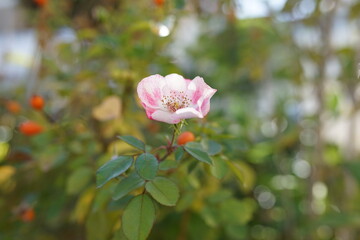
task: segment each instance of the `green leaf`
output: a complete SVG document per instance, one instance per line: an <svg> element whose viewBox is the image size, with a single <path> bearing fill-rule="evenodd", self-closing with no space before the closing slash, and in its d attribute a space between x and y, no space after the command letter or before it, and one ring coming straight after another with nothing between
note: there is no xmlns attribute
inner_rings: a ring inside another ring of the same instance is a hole
<svg viewBox="0 0 360 240"><path fill-rule="evenodd" d="M196 239L216 239L217 232L216 234L215 230L216 228L208 226L206 223L198 213L194 212L192 212L189 218L188 223L188 231L187 229L188 235L186 236L190 236L187 238L192 240ZM220 239L222 239L221 236Z"/></svg>
<svg viewBox="0 0 360 240"><path fill-rule="evenodd" d="M347 162L343 164L344 168L350 172L355 179L359 182L360 182L360 162Z"/></svg>
<svg viewBox="0 0 360 240"><path fill-rule="evenodd" d="M251 199L250 198L239 201L239 200L232 198L224 200L220 204L220 212L221 216L220 217L224 224L237 224L242 225L248 223L252 218L253 213L256 209L256 203Z"/></svg>
<svg viewBox="0 0 360 240"><path fill-rule="evenodd" d="M127 177L121 180L116 186L112 198L115 200L117 200L123 197L129 193L130 192L144 185L145 181L135 172L134 172Z"/></svg>
<svg viewBox="0 0 360 240"><path fill-rule="evenodd" d="M83 167L74 171L70 176L67 181L67 183L66 192L69 194L76 194L80 192L90 181L93 175L93 171L91 168L87 167Z"/></svg>
<svg viewBox="0 0 360 240"><path fill-rule="evenodd" d="M149 182L145 185L146 190L150 193L153 198L161 204L167 206L175 206L179 198L179 190L176 184L170 180L166 178L162 177L156 177L155 179Z"/></svg>
<svg viewBox="0 0 360 240"><path fill-rule="evenodd" d="M185 147L184 146L186 152L187 152L196 159L202 162L212 165L212 161L208 154L204 151L199 143L194 142L190 142L186 144Z"/></svg>
<svg viewBox="0 0 360 240"><path fill-rule="evenodd" d="M110 199L111 199L112 195L115 185L111 184L113 185L109 185L109 187L105 187L97 190L94 198L92 203L91 204L91 210L92 212L96 212L101 210L104 209Z"/></svg>
<svg viewBox="0 0 360 240"><path fill-rule="evenodd" d="M190 208L193 203L195 199L195 193L193 192L184 192L186 193L182 194L175 208L177 212L182 212L187 209Z"/></svg>
<svg viewBox="0 0 360 240"><path fill-rule="evenodd" d="M243 183L244 181L244 174L230 161L226 161L226 162L228 165L230 169L235 175L240 182Z"/></svg>
<svg viewBox="0 0 360 240"><path fill-rule="evenodd" d="M143 151L145 151L145 146L144 142L143 142L140 140L132 136L119 136L118 138L124 141L130 145L131 145Z"/></svg>
<svg viewBox="0 0 360 240"><path fill-rule="evenodd" d="M159 164L159 169L165 171L167 170L176 168L178 164L179 163L173 160L165 160L163 161Z"/></svg>
<svg viewBox="0 0 360 240"><path fill-rule="evenodd" d="M144 154L139 155L135 163L135 168L139 175L143 178L147 180L151 180L155 178L158 168L158 161L154 155L148 153L144 153Z"/></svg>
<svg viewBox="0 0 360 240"><path fill-rule="evenodd" d="M249 150L248 155L249 153L249 160L253 163L257 164L262 163L273 153L273 146L268 142L262 142L257 144L250 149Z"/></svg>
<svg viewBox="0 0 360 240"><path fill-rule="evenodd" d="M113 200L107 203L106 210L110 212L114 211L123 210L134 197L133 195L126 195L126 196L118 200Z"/></svg>
<svg viewBox="0 0 360 240"><path fill-rule="evenodd" d="M215 155L221 152L222 150L222 146L218 143L212 140L204 140L203 142L202 140L202 145L203 145L207 153L211 156Z"/></svg>
<svg viewBox="0 0 360 240"><path fill-rule="evenodd" d="M105 183L114 178L125 172L128 168L129 169L132 164L133 158L132 156L120 156L113 159L112 159L99 168L96 174L96 182L97 188L102 187Z"/></svg>
<svg viewBox="0 0 360 240"><path fill-rule="evenodd" d="M114 235L112 239L110 240L128 240L124 234L122 229L121 228L117 230Z"/></svg>
<svg viewBox="0 0 360 240"><path fill-rule="evenodd" d="M155 218L155 208L153 203L149 196L143 194L133 198L125 209L122 218L122 225L123 231L126 237L130 240L145 240L149 234L153 225Z"/></svg>
<svg viewBox="0 0 360 240"><path fill-rule="evenodd" d="M245 191L245 192L249 192L253 188L256 181L256 175L254 171L249 165L244 162L236 161L236 162L231 161L227 160L224 162L226 162L229 168L235 175L238 180L239 180L241 189Z"/></svg>
<svg viewBox="0 0 360 240"><path fill-rule="evenodd" d="M338 227L356 225L360 222L360 216L358 212L329 212L322 216L316 221L312 227L313 230L319 226L327 225L335 228Z"/></svg>
<svg viewBox="0 0 360 240"><path fill-rule="evenodd" d="M176 161L180 161L182 158L184 154L184 152L183 148L180 147L176 149L175 152L175 159Z"/></svg>
<svg viewBox="0 0 360 240"><path fill-rule="evenodd" d="M219 179L222 179L226 174L228 170L227 163L226 165L226 160L220 157L214 157L213 160L213 164L210 169L213 176Z"/></svg>
<svg viewBox="0 0 360 240"><path fill-rule="evenodd" d="M219 222L218 211L218 209L213 207L214 206L207 205L203 207L199 213L207 225L214 228L218 226Z"/></svg>
<svg viewBox="0 0 360 240"><path fill-rule="evenodd" d="M208 196L207 195L206 201L213 204L222 202L223 201L232 197L234 193L229 190L225 189L221 189L219 190Z"/></svg>
<svg viewBox="0 0 360 240"><path fill-rule="evenodd" d="M248 235L247 231L247 227L243 225L232 225L230 224L225 226L225 231L227 235L228 235L230 239L246 239Z"/></svg>
<svg viewBox="0 0 360 240"><path fill-rule="evenodd" d="M112 230L112 225L109 218L107 216L105 211L101 211L97 212L91 212L87 215L85 227L86 227L86 239L89 240L93 240L106 239Z"/></svg>

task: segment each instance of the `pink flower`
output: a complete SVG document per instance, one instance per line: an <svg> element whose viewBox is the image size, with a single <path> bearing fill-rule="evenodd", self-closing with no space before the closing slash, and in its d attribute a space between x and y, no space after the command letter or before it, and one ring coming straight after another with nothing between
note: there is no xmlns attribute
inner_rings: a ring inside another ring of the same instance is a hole
<svg viewBox="0 0 360 240"><path fill-rule="evenodd" d="M141 80L137 88L138 95L144 108L145 108L148 118L155 120L172 124L179 123L182 119L195 118L203 118L210 111L210 98L215 94L216 90L207 85L201 77L197 77L192 80L185 79L181 76L177 74L171 74L164 77L160 75L152 75Z"/></svg>

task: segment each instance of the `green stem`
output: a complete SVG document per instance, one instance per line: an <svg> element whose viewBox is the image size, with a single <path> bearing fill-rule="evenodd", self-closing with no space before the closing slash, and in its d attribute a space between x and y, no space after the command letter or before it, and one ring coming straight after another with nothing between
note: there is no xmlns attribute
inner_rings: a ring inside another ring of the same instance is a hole
<svg viewBox="0 0 360 240"><path fill-rule="evenodd" d="M168 147L172 147L173 144L175 139L175 136L177 132L178 128L177 124L174 124L174 128L171 141Z"/></svg>
<svg viewBox="0 0 360 240"><path fill-rule="evenodd" d="M181 129L179 129L177 124L174 124L174 128L171 140L166 148L167 150L166 154L161 158L159 159L159 163L160 162L166 159L174 150L174 146L173 146L175 138L175 137L180 130Z"/></svg>

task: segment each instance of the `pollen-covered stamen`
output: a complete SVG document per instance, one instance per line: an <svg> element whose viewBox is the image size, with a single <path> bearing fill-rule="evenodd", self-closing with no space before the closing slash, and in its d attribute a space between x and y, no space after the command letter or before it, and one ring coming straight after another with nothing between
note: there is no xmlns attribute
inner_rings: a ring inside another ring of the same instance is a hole
<svg viewBox="0 0 360 240"><path fill-rule="evenodd" d="M161 98L162 105L166 108L171 112L175 112L179 109L181 109L189 106L191 101L183 91L178 92L176 91L170 91L170 95L163 96L162 100Z"/></svg>

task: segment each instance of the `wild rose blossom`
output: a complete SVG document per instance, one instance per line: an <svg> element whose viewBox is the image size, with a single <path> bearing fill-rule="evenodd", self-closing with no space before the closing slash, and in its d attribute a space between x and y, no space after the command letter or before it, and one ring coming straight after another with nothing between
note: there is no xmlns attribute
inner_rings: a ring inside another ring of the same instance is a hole
<svg viewBox="0 0 360 240"><path fill-rule="evenodd" d="M171 74L164 77L158 74L156 75L152 75L141 80L137 87L137 92L143 106L149 119L155 120L171 124L179 123L182 119L197 118L202 118L207 115L210 109L210 98L215 94L216 90L207 85L201 77L197 77L192 80L186 79L177 74Z"/></svg>

